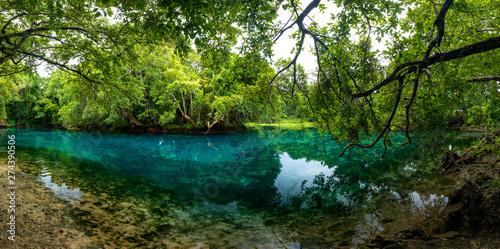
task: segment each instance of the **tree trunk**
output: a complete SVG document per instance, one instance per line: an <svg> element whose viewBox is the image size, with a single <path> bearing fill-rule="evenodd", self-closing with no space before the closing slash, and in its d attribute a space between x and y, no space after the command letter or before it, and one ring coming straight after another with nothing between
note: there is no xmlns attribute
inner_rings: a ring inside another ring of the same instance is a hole
<svg viewBox="0 0 500 249"><path fill-rule="evenodd" d="M214 120L211 124L210 121L207 121L206 126L207 124L208 129L206 133L204 134L208 133L213 126L214 125L220 121L223 121L225 116L226 115L222 115L218 116L216 120Z"/></svg>
<svg viewBox="0 0 500 249"><path fill-rule="evenodd" d="M139 127L145 126L141 123L133 116L128 108L124 108L120 107L121 112L123 117L128 120L129 120L130 124L134 125L135 126L141 126Z"/></svg>

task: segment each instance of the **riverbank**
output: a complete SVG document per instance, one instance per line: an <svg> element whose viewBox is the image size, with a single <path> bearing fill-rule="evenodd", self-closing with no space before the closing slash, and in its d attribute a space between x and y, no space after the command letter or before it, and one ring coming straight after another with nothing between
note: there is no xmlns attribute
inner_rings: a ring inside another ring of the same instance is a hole
<svg viewBox="0 0 500 249"><path fill-rule="evenodd" d="M58 248L83 249L102 248L86 237L84 228L77 225L74 218L70 214L71 207L57 197L36 177L32 176L20 171L15 171L15 195L15 213L11 214L7 212L10 203L7 195L9 186L8 169L4 164L0 163L0 206L3 213L0 216L0 222L6 229L6 223L10 222L10 216L15 215L15 241L8 240L8 236L13 236L4 229L0 233L0 248Z"/></svg>
<svg viewBox="0 0 500 249"><path fill-rule="evenodd" d="M448 203L441 213L441 217L436 217L433 225L439 227L430 232L426 229L429 225L423 224L386 233L382 233L371 238L363 247L368 248L473 248L489 248L493 249L500 248L500 132L496 131L485 135L480 145L469 148L460 156L445 149L442 158L442 174L456 178L462 184L450 194Z"/></svg>

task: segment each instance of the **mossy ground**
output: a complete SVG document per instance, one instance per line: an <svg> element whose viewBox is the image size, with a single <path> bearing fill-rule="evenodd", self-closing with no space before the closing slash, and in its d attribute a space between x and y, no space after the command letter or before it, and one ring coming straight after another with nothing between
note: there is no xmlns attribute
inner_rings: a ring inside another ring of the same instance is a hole
<svg viewBox="0 0 500 249"><path fill-rule="evenodd" d="M257 129L265 127L271 127L278 128L286 130L306 130L315 127L313 122L308 122L298 119L288 119L273 123L246 123L245 126L250 129Z"/></svg>

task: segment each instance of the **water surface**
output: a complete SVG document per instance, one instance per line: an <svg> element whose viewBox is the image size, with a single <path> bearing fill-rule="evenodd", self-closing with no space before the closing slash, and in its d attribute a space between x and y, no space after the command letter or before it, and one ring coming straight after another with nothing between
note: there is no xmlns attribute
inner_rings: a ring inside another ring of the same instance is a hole
<svg viewBox="0 0 500 249"><path fill-rule="evenodd" d="M446 147L459 152L478 137L473 134L426 134L414 144L403 146L390 146L385 157L380 159L383 147L362 150L357 148L339 159L343 145L336 143L331 137L313 130L307 132L266 129L260 131L232 134L196 135L160 134L108 134L68 131L54 131L39 129L0 129L0 158L6 159L7 134L15 134L19 168L38 177L58 196L73 206L74 213L80 223L89 228L89 234L101 245L111 247L180 248L313 248L343 246L356 246L369 236L382 232L392 224L402 222L411 225L431 218L441 210L447 202L445 187L454 182L442 184L439 165L441 149ZM403 141L404 137L397 133L392 136L393 145Z"/></svg>

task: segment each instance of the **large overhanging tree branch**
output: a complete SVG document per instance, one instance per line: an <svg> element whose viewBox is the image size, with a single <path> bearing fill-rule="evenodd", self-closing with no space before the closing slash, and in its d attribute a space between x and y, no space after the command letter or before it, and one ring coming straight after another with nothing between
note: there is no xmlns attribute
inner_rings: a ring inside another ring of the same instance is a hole
<svg viewBox="0 0 500 249"><path fill-rule="evenodd" d="M500 37L489 38L489 39L465 46L460 48L445 52L441 53L436 53L430 57L423 60L404 63L400 65L386 78L378 84L371 88L365 91L352 94L352 98L358 98L368 96L372 94L376 91L392 82L396 80L398 75L401 73L409 74L415 71L417 66L422 68L426 68L437 63L447 61L458 59L472 55L481 53L499 48L500 48ZM491 78L490 80L495 80L495 78Z"/></svg>
<svg viewBox="0 0 500 249"><path fill-rule="evenodd" d="M309 99L309 94L296 82L296 65L304 44L305 36L313 38L315 52L318 64L318 77L315 89L320 95L316 99L318 106L334 110L328 113L312 110L323 120L321 123L329 128L332 124L334 129L345 129L354 141L346 146L341 154L341 156L351 147L371 148L382 140L386 149L386 143L388 136L394 129L403 131L407 138L406 144L412 142L409 132L411 125L412 106L416 103L421 78L433 70L433 66L444 62L457 60L500 48L500 37L492 37L451 50L437 52L431 55L433 50L440 47L445 36L445 22L448 11L453 4L453 0L444 0L433 24L437 30L436 34L427 45L423 58L402 63L394 66L391 72L377 82L362 82L363 76L356 77L349 67L347 61L333 55L331 47L332 43L323 34L311 32L304 23L305 18L320 4L321 0L312 0L301 13L295 1L291 0L292 14L295 19L291 24L287 24L278 32L273 40L275 42L287 31L296 26L299 33L296 54L290 62L278 71L269 82L270 88L279 75L288 70L293 69L293 83L292 90L296 85L305 95ZM365 144L358 141L359 131L352 128L351 122L365 122L359 119L367 118L362 113L369 113L373 121L375 130L379 133L372 142ZM395 95L392 99L386 99L386 105L390 105L391 110L387 117L383 118L381 112L374 111L374 106L384 95ZM481 81L498 80L498 76L469 77L468 81ZM326 115L335 115L347 117L342 123L331 123ZM370 21L370 17L362 10L368 26L368 40L373 25ZM403 109L405 122L395 121L400 109ZM405 97L405 102L402 101L402 94L409 91L410 97ZM366 58L367 50L364 50L364 57ZM367 63L371 68L370 70L374 70L371 64ZM383 89L395 87L388 91Z"/></svg>
<svg viewBox="0 0 500 249"><path fill-rule="evenodd" d="M17 14L13 14L2 26L0 37L0 65L10 60L15 64L22 62L27 68L39 66L39 61L45 62L60 69L74 73L91 82L96 82L96 80L85 74L77 68L68 63L70 59L87 60L91 57L96 58L100 56L96 50L99 48L104 49L112 46L117 47L114 38L104 31L105 29L95 24L91 22L83 23L76 18L72 18L70 13L56 19L50 14L46 12L22 12ZM111 41L108 45L106 40Z"/></svg>

